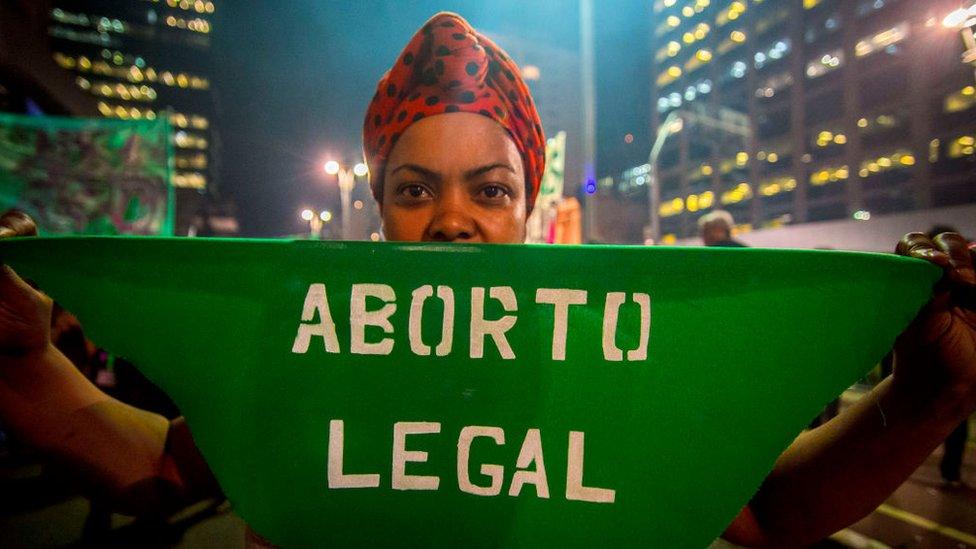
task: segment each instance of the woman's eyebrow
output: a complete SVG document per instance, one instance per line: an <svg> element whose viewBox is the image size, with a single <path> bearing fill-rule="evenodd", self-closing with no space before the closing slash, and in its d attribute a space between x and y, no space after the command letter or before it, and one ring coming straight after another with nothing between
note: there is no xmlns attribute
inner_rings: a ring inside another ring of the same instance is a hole
<svg viewBox="0 0 976 549"><path fill-rule="evenodd" d="M497 162L495 163L489 164L464 172L464 179L472 179L498 168L505 169L513 173L516 173L513 167L506 163Z"/></svg>
<svg viewBox="0 0 976 549"><path fill-rule="evenodd" d="M390 176L401 170L409 170L417 173L431 180L440 180L441 176L434 171L415 164L406 163L397 167L390 172Z"/></svg>

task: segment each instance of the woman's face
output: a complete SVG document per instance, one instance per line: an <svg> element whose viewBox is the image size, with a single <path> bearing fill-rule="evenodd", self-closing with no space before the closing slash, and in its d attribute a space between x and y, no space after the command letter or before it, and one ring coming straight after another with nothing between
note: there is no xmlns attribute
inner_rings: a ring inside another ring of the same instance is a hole
<svg viewBox="0 0 976 549"><path fill-rule="evenodd" d="M525 175L521 157L513 141L500 125L488 117L472 113L447 113L423 119L409 126L396 143L385 167L381 211L386 239L393 241L520 243L525 240L526 204Z"/></svg>

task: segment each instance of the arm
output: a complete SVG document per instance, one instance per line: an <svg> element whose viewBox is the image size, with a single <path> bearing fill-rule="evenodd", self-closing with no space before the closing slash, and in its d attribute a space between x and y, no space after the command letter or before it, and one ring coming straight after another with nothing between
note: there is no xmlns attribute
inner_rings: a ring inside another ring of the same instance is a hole
<svg viewBox="0 0 976 549"><path fill-rule="evenodd" d="M8 266L0 265L0 415L11 430L26 442L76 470L90 490L104 497L120 510L135 514L164 512L175 509L196 497L219 493L216 483L192 442L189 432L181 420L170 422L164 417L129 406L106 395L88 381L50 341L51 300L25 283ZM34 233L33 223L5 215L0 221L0 236Z"/></svg>
<svg viewBox="0 0 976 549"><path fill-rule="evenodd" d="M970 253L961 237L942 235L934 243L921 235L908 235L899 246L899 253L929 260L943 267L946 273L935 297L898 341L894 373L847 411L821 427L801 434L780 457L756 495L724 534L727 540L750 546L801 546L811 544L867 515L888 497L926 458L958 424L976 410L976 312L965 306L976 285Z"/></svg>

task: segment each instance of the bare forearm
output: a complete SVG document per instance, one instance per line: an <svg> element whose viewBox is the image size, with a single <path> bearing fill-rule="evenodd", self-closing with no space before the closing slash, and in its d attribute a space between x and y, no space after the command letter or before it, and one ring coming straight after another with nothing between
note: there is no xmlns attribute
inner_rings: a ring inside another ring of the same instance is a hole
<svg viewBox="0 0 976 549"><path fill-rule="evenodd" d="M67 358L52 346L36 354L17 358L4 358L0 368L0 416L8 427L27 443L40 449L49 457L65 463L80 474L80 478L96 492L102 494L125 510L143 512L154 506L158 497L154 492L177 492L178 488L161 488L167 484L179 485L178 479L167 465L164 454L169 422L164 417L131 407L112 398L102 392L77 371Z"/></svg>
<svg viewBox="0 0 976 549"><path fill-rule="evenodd" d="M51 344L35 352L16 357L0 356L0 409L0 413L7 423L15 427L22 422L27 425L43 419L44 415L67 416L76 411L110 399L110 397L91 384L61 352ZM31 433L42 437L46 433ZM42 418L34 418L38 414L42 414Z"/></svg>
<svg viewBox="0 0 976 549"><path fill-rule="evenodd" d="M801 434L777 461L775 467L749 506L767 544L780 546L812 543L862 518L884 501L925 459L931 452L970 412L968 397L946 391L926 391L897 385L889 377L846 412L820 428Z"/></svg>

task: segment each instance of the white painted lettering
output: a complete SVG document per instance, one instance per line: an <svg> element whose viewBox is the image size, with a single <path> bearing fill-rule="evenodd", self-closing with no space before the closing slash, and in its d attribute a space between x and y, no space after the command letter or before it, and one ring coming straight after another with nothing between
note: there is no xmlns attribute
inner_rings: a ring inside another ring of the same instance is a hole
<svg viewBox="0 0 976 549"><path fill-rule="evenodd" d="M500 465L482 464L480 468L481 474L487 476L491 479L489 486L485 487L476 485L471 482L468 472L469 468L470 449L473 438L482 437L491 438L497 445L503 445L505 441L503 429L497 427L475 426L466 426L461 430L458 441L457 467L458 488L463 492L483 496L495 496L500 493L503 481L504 467Z"/></svg>
<svg viewBox="0 0 976 549"><path fill-rule="evenodd" d="M422 326L423 306L427 299L433 295L433 287L429 284L413 290L408 327L409 340L412 352L419 356L430 356L431 348L422 342ZM436 356L446 356L451 352L454 332L454 291L448 286L437 286L437 296L444 304L444 310L441 340L435 350Z"/></svg>
<svg viewBox="0 0 976 549"><path fill-rule="evenodd" d="M621 292L609 292L606 297L603 323L602 338L603 351L605 360L610 361L619 361L623 360L623 356L622 352L616 345L616 333L620 306L625 302L625 293Z"/></svg>
<svg viewBox="0 0 976 549"><path fill-rule="evenodd" d="M531 484L535 486L538 498L549 499L549 490L544 462L540 429L528 429L518 456L516 466L519 470L514 473L509 491L509 496L518 496L524 484ZM525 470L535 461L535 470Z"/></svg>
<svg viewBox="0 0 976 549"><path fill-rule="evenodd" d="M599 503L613 503L615 499L615 490L602 488L588 487L583 486L584 450L584 433L580 431L570 431L569 436L566 494L566 500L572 500Z"/></svg>
<svg viewBox="0 0 976 549"><path fill-rule="evenodd" d="M434 476L407 475L405 471L406 463L423 463L427 461L428 454L424 451L415 450L411 451L406 450L406 439L407 435L430 434L440 433L441 426L440 422L398 422L394 424L392 462L392 488L396 490L437 490L439 485L439 478Z"/></svg>
<svg viewBox="0 0 976 549"><path fill-rule="evenodd" d="M340 349L336 331L336 327L331 315L327 298L325 284L317 283L309 286L304 302L301 320L292 348L292 353L303 354L307 352L312 336L322 336L326 352L333 353L339 353ZM317 311L320 321L316 324L311 324Z"/></svg>
<svg viewBox="0 0 976 549"><path fill-rule="evenodd" d="M552 343L552 360L564 361L566 357L566 346L568 326L568 313L570 305L585 305L587 301L587 291L583 290L563 289L537 289L536 303L554 304L554 321Z"/></svg>
<svg viewBox="0 0 976 549"><path fill-rule="evenodd" d="M392 337L384 338L375 343L366 343L365 338L365 327L370 326L381 327L386 335L392 335L394 330L390 318L396 310L395 293L390 286L383 284L354 284L351 289L350 308L350 317L351 335L350 350L351 354L374 355L389 355L392 351L395 342ZM373 311L366 311L366 303L367 297L377 297L386 303L380 309Z"/></svg>
<svg viewBox="0 0 976 549"><path fill-rule="evenodd" d="M332 419L330 423L328 450L328 466L327 475L329 488L375 488L379 486L380 480L379 474L347 474L343 473L344 462L344 420Z"/></svg>
<svg viewBox="0 0 976 549"><path fill-rule="evenodd" d="M502 358L508 360L514 359L515 355L505 335L515 324L517 319L516 315L505 315L497 320L485 320L484 315L485 287L472 287L471 293L470 358L483 358L485 336L491 336ZM501 287L491 287L489 293L490 297L499 301L507 312L517 312L517 302L513 288L506 286Z"/></svg>
<svg viewBox="0 0 976 549"><path fill-rule="evenodd" d="M628 351L627 356L628 361L642 361L647 359L648 353L648 347L651 324L651 299L648 293L634 293L631 298L639 305L641 314L640 331L640 336L638 348Z"/></svg>

